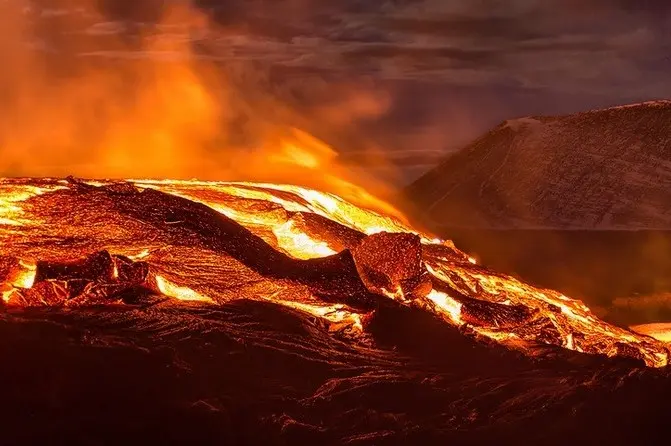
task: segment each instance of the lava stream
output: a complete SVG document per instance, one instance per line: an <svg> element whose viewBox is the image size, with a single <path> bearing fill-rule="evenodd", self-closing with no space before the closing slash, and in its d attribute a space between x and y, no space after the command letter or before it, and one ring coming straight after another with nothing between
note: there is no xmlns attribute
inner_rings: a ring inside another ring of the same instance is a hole
<svg viewBox="0 0 671 446"><path fill-rule="evenodd" d="M644 335L601 321L581 302L549 290L542 290L477 265L474 259L455 248L453 244L415 230L395 216L360 208L334 195L296 186L273 184L156 180L105 181L0 179L0 289L6 307L102 304L126 299L144 291L198 304L217 304L241 298L268 301L316 316L337 331L366 332L366 321L383 299L433 313L450 325L514 348L529 349L534 344L546 344L586 353L637 358L650 366L666 366L670 356L665 343Z"/></svg>

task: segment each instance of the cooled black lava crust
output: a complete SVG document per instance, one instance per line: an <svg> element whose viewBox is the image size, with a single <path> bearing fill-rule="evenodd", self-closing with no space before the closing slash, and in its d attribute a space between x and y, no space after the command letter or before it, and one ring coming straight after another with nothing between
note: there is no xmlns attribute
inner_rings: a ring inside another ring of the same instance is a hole
<svg viewBox="0 0 671 446"><path fill-rule="evenodd" d="M642 369L631 363L553 350L540 353L536 359L521 356L497 347L479 344L427 314L411 309L388 307L378 311L369 328L375 347L343 341L325 331L314 318L271 304L243 300L218 308L186 307L165 300L134 307L62 311L35 310L0 314L0 381L2 385L2 444L67 444L72 445L161 444L350 444L363 445L422 444L650 444L664 434L668 416L665 409L671 396L671 381L666 370Z"/></svg>

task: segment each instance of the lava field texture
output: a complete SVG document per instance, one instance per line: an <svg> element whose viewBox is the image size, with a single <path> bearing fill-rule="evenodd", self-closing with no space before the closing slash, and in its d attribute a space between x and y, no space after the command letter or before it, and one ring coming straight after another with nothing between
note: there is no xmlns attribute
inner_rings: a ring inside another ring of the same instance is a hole
<svg viewBox="0 0 671 446"><path fill-rule="evenodd" d="M583 303L552 291L539 289L481 266L448 241L434 239L398 219L358 207L335 196L292 185L139 180L95 181L70 179L0 179L0 351L3 357L0 378L3 385L2 444L51 443L55 437L67 444L163 443L168 444L476 444L491 442L534 444L642 444L662 437L664 405L671 395L667 343L601 321Z"/></svg>

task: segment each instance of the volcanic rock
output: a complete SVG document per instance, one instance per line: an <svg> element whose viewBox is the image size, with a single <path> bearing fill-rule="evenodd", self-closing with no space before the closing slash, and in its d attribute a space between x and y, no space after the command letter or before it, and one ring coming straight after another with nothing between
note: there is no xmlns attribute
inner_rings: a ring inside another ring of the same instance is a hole
<svg viewBox="0 0 671 446"><path fill-rule="evenodd" d="M383 233L372 234L364 239L359 245L352 249L352 252L357 270L364 283L371 292L390 294L398 294L397 298L401 300L410 300L420 297L425 297L432 289L430 278L422 262L422 247L420 239L417 235L404 233Z"/></svg>
<svg viewBox="0 0 671 446"><path fill-rule="evenodd" d="M464 321L476 325L485 325L506 328L519 326L531 318L533 312L527 308L520 305L505 305L492 302L487 302L474 299L461 299L462 307L461 316Z"/></svg>
<svg viewBox="0 0 671 446"><path fill-rule="evenodd" d="M53 307L63 305L70 297L72 292L68 282L64 281L43 281L35 283L30 289L15 289L11 295L8 304L12 306L21 306L25 307L40 306L44 306Z"/></svg>
<svg viewBox="0 0 671 446"><path fill-rule="evenodd" d="M114 269L114 263L110 254L106 251L101 251L92 254L84 259L68 263L37 262L37 269L35 279L36 282L47 280L78 280L108 282L113 281Z"/></svg>
<svg viewBox="0 0 671 446"><path fill-rule="evenodd" d="M4 282L9 280L11 275L13 271L18 265L18 261L15 257L5 256L0 256L0 282Z"/></svg>
<svg viewBox="0 0 671 446"><path fill-rule="evenodd" d="M106 251L100 251L87 256L86 258L65 263L41 261L37 261L34 282L30 288L10 288L7 293L7 304L14 306L54 306L67 305L98 304L114 299L128 291L143 288L149 288L146 282L149 270L148 265L143 262L134 262L125 256L111 255ZM15 269L22 264L17 259Z"/></svg>
<svg viewBox="0 0 671 446"><path fill-rule="evenodd" d="M367 236L359 232L339 224L318 214L298 212L293 215L291 219L296 227L305 233L315 237L327 240L329 245L334 251L339 252L343 250L353 248L359 244Z"/></svg>

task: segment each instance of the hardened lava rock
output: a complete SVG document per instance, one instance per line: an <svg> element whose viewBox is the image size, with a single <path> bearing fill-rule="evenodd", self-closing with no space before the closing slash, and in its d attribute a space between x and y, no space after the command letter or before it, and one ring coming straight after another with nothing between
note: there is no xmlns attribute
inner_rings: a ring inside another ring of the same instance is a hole
<svg viewBox="0 0 671 446"><path fill-rule="evenodd" d="M411 300L428 295L432 288L431 281L422 261L422 246L420 238L416 234L402 233L387 233L383 232L368 236L358 245L351 250L357 270L363 282L371 292L393 294L401 300Z"/></svg>
<svg viewBox="0 0 671 446"><path fill-rule="evenodd" d="M123 256L113 255L106 251L101 251L92 254L83 259L65 263L37 261L34 277L34 284L29 288L17 287L7 294L7 304L17 306L52 306L102 303L111 300L115 300L129 290L146 286L146 280L148 276L148 265L143 262L135 262Z"/></svg>

